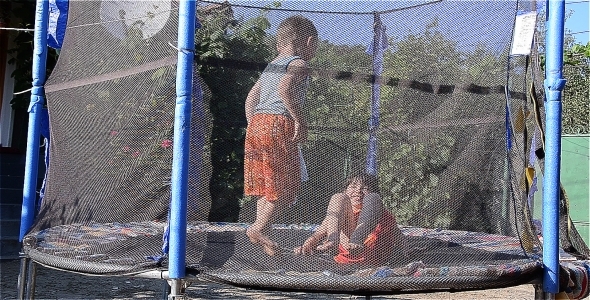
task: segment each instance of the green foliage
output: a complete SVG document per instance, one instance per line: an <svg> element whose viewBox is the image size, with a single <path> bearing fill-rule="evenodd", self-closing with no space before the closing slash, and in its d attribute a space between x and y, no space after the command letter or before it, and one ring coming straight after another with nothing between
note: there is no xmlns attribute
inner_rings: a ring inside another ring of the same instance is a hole
<svg viewBox="0 0 590 300"><path fill-rule="evenodd" d="M567 82L563 92L563 109L562 126L564 134L585 134L590 133L590 42L585 45L575 43L571 48L565 49L564 54L564 62L563 75Z"/></svg>
<svg viewBox="0 0 590 300"><path fill-rule="evenodd" d="M502 116L504 107L483 97L458 92L445 96L398 87L382 86L381 91L379 142L379 176L385 205L396 213L400 223L426 227L449 227L457 212L451 205L451 192L457 186L449 183L447 170L458 160L466 144L479 137L469 137L470 125L439 126L436 130L431 129L439 122L455 122L480 117L481 113ZM221 13L201 14L199 18L203 27L196 32L196 53L199 73L211 94L209 106L213 122L210 143L212 170L210 190L213 201L210 221L236 221L240 201L243 197L243 147L246 124L243 101L260 73L227 62L251 62L262 66L276 55L273 36L266 35L270 26L266 10L259 15L253 18L236 20L232 14ZM323 169L310 174L328 174L331 178L344 177L353 168L363 167L366 154L371 93L371 56L365 53L365 47L356 45L334 45L321 40L316 58L309 64L317 69L308 91L305 112L310 128L309 140L304 149L309 155L308 165ZM440 31L435 20L421 35L410 35L399 41L390 40L390 50L385 52L383 77L415 81L436 85L474 84L488 87L505 84L504 62L508 52L498 54L479 44L468 50L461 50ZM569 75L565 95L581 85L581 90L575 90L575 98L588 89L588 46L572 47L566 64L576 66L582 65L581 69L572 69ZM452 174L466 183L458 187L469 187L471 195L483 195L474 179L478 170L473 173ZM323 178L312 178L317 181L311 189L316 196L334 187L334 182L328 182ZM579 120L584 112L588 116L588 101L576 103L573 120ZM129 50L136 50L139 39L133 34L123 41ZM167 143L153 150L168 154ZM169 70L155 70L151 78L157 78ZM346 80L337 79L342 74L354 74ZM98 97L109 98L108 91ZM161 104L154 98L154 107ZM138 52L137 59L142 60L142 54ZM479 208L483 201L473 204ZM128 159L128 152L120 154ZM566 103L564 112L569 109Z"/></svg>
<svg viewBox="0 0 590 300"><path fill-rule="evenodd" d="M211 196L213 200L211 213L209 219L217 221L236 221L239 204L239 200L243 195L243 147L246 123L244 107L246 96L257 78L251 71L243 70L227 65L218 65L213 62L217 59L230 58L239 61L245 61L262 63L270 60L272 52L268 44L265 31L270 25L263 10L260 16L244 21L237 21L225 14L216 14L201 18L203 28L197 31L197 56L200 60L198 72L211 92L210 109L212 116L213 124L210 142L211 146L212 174L210 185Z"/></svg>
<svg viewBox="0 0 590 300"><path fill-rule="evenodd" d="M383 86L381 90L380 127L378 134L379 177L384 204L395 213L400 224L436 228L463 227L488 232L492 226L486 223L490 191L483 190L479 182L483 176L480 169L461 166L461 172L454 173L453 166L459 164L482 167L473 162L463 162L466 144L493 137L467 136L475 131L467 125L455 125L433 129L433 124L478 118L483 114L502 116L505 108L483 96L458 92L445 96L396 87ZM213 122L210 142L212 174L209 187L213 201L209 219L213 221L236 221L243 194L243 147L246 124L243 101L260 73L233 65L227 61L258 63L262 66L276 55L273 37L266 34L270 26L265 10L257 17L237 20L231 15L220 13L199 17L204 27L196 32L198 71L211 93L209 106ZM327 199L327 191L332 191L338 178L346 176L354 168L362 168L366 157L371 93L371 56L366 54L363 45L335 45L321 40L316 58L310 63L319 73L314 75L307 95L305 112L310 128L309 140L304 149L312 177L307 197L313 199ZM390 40L390 51L385 52L383 77L417 81L437 85L451 85L472 84L487 87L506 85L505 63L508 48L498 55L481 44L462 51L439 30L435 20L422 35L410 35L399 41ZM566 49L564 74L568 82L564 94L564 128L575 128L579 132L588 132L589 46L572 43ZM135 49L137 40L131 36L124 41L130 50ZM498 172L503 171L501 166L484 166ZM346 80L336 78L343 74L354 74ZM161 147L154 150L164 153L169 149ZM425 131L420 126L432 126ZM130 153L121 153L127 159ZM317 175L326 173L326 179Z"/></svg>
<svg viewBox="0 0 590 300"><path fill-rule="evenodd" d="M395 55L386 55L385 60L387 66L384 75L402 79L412 79L430 83L446 83L444 78L457 77L453 75L459 74L459 69L461 56L455 50L457 46L455 42L448 39L440 32L436 31L437 20L427 26L427 30L422 35L410 35L394 44L395 48L394 51Z"/></svg>
<svg viewBox="0 0 590 300"><path fill-rule="evenodd" d="M564 64L578 65L579 64L588 64L588 60L590 59L590 41L586 45L578 44L579 43L574 44L570 49L566 49L564 57L565 57Z"/></svg>
<svg viewBox="0 0 590 300"><path fill-rule="evenodd" d="M457 158L460 149L456 138L469 131L464 127L439 128L436 135L432 129L421 131L420 126L428 127L430 122L453 121L458 117L467 119L480 117L482 111L503 114L503 106L495 107L493 101L478 103L479 97L459 92L447 97L413 90L382 86L380 100L380 119L381 127L378 133L378 152L380 186L385 205L395 213L400 223L431 227L448 227L456 211L449 207L450 194L441 185L441 175ZM330 151L326 144L335 145L337 155L316 159L313 164L340 166L345 173L353 168L364 168L368 136L367 129L370 116L371 83L365 79L372 74L371 59L362 46L337 46L325 42L320 44L316 58L311 63L321 69L366 75L346 80L335 79L329 76L315 76L309 90L306 108L312 131L308 145L309 151L322 147L325 152ZM415 80L430 84L476 84L484 86L504 85L505 75L501 62L506 53L494 54L481 45L469 52L459 52L456 44L437 31L435 21L423 35L412 35L400 41L390 41L391 51L385 51L383 79L394 78L402 80ZM317 186L316 191L328 188L328 182ZM483 107L479 110L473 110L475 106Z"/></svg>
<svg viewBox="0 0 590 300"><path fill-rule="evenodd" d="M353 132L365 127L367 114L369 109L371 93L369 84L364 77L357 81L336 79L328 74L319 74L313 77L307 96L305 108L311 128L318 127L311 133L323 134L321 129L339 127L339 131ZM317 56L312 63L315 68L327 73L356 74L371 74L371 70L366 67L371 67L371 57L365 53L364 47L358 46L351 46L333 45L323 40L318 47ZM342 135L337 135L331 138L341 139Z"/></svg>
<svg viewBox="0 0 590 300"><path fill-rule="evenodd" d="M574 36L566 32L564 37L563 76L567 82L562 95L562 134L586 134L590 133L590 43L584 45L576 41ZM538 38L537 43L539 47L541 69L545 71L545 53L546 25L543 19L537 24ZM566 20L573 13L571 10L566 13Z"/></svg>
<svg viewBox="0 0 590 300"><path fill-rule="evenodd" d="M390 209L395 212L400 222L404 224L421 224L432 227L446 227L450 224L441 221L448 220L450 211L443 208L440 213L436 213L442 203L434 191L439 189L439 176L452 160L452 148L455 142L453 138L448 136L438 136L428 142L416 142L408 141L402 142L398 147L394 146L400 141L394 141L382 136L379 144L380 150L380 155L388 155L382 158L379 173L381 184L381 190L385 205Z"/></svg>
<svg viewBox="0 0 590 300"><path fill-rule="evenodd" d="M584 45L574 42L565 45L563 60L563 76L566 80L566 85L563 91L562 98L563 111L562 112L562 134L585 134L590 133L590 43ZM544 72L545 69L545 55L543 54L541 58L541 67Z"/></svg>

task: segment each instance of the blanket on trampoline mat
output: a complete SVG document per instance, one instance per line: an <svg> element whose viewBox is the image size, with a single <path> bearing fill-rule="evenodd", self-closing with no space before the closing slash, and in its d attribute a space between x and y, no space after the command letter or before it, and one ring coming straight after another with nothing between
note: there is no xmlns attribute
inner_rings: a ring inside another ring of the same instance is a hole
<svg viewBox="0 0 590 300"><path fill-rule="evenodd" d="M295 255L292 249L302 243L318 226L311 224L275 224L270 234L273 239L279 242L282 250L281 254L270 258L256 245L251 244L245 235L246 223L214 223L201 222L187 224L187 272L195 274L201 279L243 286L263 286L276 289L336 290L349 291L370 290L376 292L400 289L437 288L453 288L456 281L456 288L465 288L465 284L477 288L503 286L530 281L540 271L541 263L538 256L531 257L525 254L517 238L483 233L409 227L399 227L408 239L408 250L405 254L399 249L392 249L388 265L353 264L343 265L336 264L331 255L325 253L308 256ZM36 262L63 270L100 275L131 275L153 270L165 270L168 263L167 257L160 252L166 224L161 222L132 222L134 223L78 224L57 226L27 235L24 240L24 251Z"/></svg>

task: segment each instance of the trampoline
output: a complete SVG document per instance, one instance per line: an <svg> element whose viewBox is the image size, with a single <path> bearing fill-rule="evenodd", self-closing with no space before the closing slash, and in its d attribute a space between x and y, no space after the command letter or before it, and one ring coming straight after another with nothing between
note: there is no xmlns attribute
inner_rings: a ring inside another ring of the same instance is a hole
<svg viewBox="0 0 590 300"><path fill-rule="evenodd" d="M590 253L563 208L559 221L561 255L570 259L556 268L544 257L549 246L546 225L532 215L538 172L550 172L551 129L543 119L546 113L540 81L535 42L530 53L515 53L517 25L536 16L540 8L527 1L363 1L285 1L279 4L266 1L161 1L69 1L64 39L56 67L47 80L37 72L32 99L30 141L39 139L39 117L47 106L49 125L46 180L39 193L33 183L25 184L21 229L22 261L19 290L21 297L34 297L34 275L26 271L31 263L87 275L152 277L169 280L171 297L181 297L185 282L208 281L250 288L369 295L496 288L525 284L540 284L546 270L574 274L587 279ZM250 242L245 233L255 214L255 199L243 195L244 102L248 92L268 62L276 55L275 36L279 21L296 14L312 19L319 31L318 55L309 62L311 77L304 112L309 124L309 138L301 148L309 179L301 183L296 202L274 221L268 235L279 244L279 255L267 256L261 247ZM395 216L408 247L382 252L385 263L338 264L331 254L295 255L293 251L318 228L332 194L339 191L346 177L359 170L379 177L383 206ZM39 1L36 37L36 49L46 48L47 2ZM567 195L559 188L557 203L567 209ZM34 142L27 151L28 161L37 161ZM27 164L28 179L38 166Z"/></svg>

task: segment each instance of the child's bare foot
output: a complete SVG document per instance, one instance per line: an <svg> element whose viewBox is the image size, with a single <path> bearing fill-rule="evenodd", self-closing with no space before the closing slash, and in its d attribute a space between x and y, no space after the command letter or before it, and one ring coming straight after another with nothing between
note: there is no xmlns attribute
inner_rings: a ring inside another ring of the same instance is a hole
<svg viewBox="0 0 590 300"><path fill-rule="evenodd" d="M247 235L251 243L256 244L260 244L263 248L264 251L267 255L272 256L276 255L279 249L279 247L277 243L271 240L260 232L252 228L248 228L246 231L246 235Z"/></svg>
<svg viewBox="0 0 590 300"><path fill-rule="evenodd" d="M364 244L348 243L347 247L350 254L353 255L357 255L363 252L364 248Z"/></svg>
<svg viewBox="0 0 590 300"><path fill-rule="evenodd" d="M280 249L277 243L273 242L270 244L264 244L263 242L262 246L265 253L270 256L274 256L278 254Z"/></svg>
<svg viewBox="0 0 590 300"><path fill-rule="evenodd" d="M294 248L294 250L293 250L296 255L309 255L313 254L313 246L306 242L301 246Z"/></svg>
<svg viewBox="0 0 590 300"><path fill-rule="evenodd" d="M254 230L255 229L249 228L246 229L246 234L252 244L258 244L259 241L258 240L256 237L257 235Z"/></svg>
<svg viewBox="0 0 590 300"><path fill-rule="evenodd" d="M295 255L299 255L304 254L303 249L303 247L301 246L297 246L299 247L295 247L293 250L293 251Z"/></svg>
<svg viewBox="0 0 590 300"><path fill-rule="evenodd" d="M335 242L330 240L326 240L321 244L316 247L316 250L319 251L323 252L328 251L334 248L335 246Z"/></svg>

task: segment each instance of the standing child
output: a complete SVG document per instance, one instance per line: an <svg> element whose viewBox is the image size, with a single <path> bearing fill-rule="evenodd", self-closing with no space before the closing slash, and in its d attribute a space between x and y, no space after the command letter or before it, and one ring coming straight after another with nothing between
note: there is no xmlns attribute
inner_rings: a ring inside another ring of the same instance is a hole
<svg viewBox="0 0 590 300"><path fill-rule="evenodd" d="M245 232L253 244L260 244L268 255L275 255L279 246L266 235L272 220L295 200L300 185L301 173L298 144L307 141L307 125L303 117L302 108L309 79L309 72L306 62L315 56L318 40L317 30L311 21L301 16L293 16L286 19L279 25L276 36L278 55L265 69L247 96L245 107L246 117L248 122L245 145L244 176L245 195L258 197L256 209L256 220Z"/></svg>

